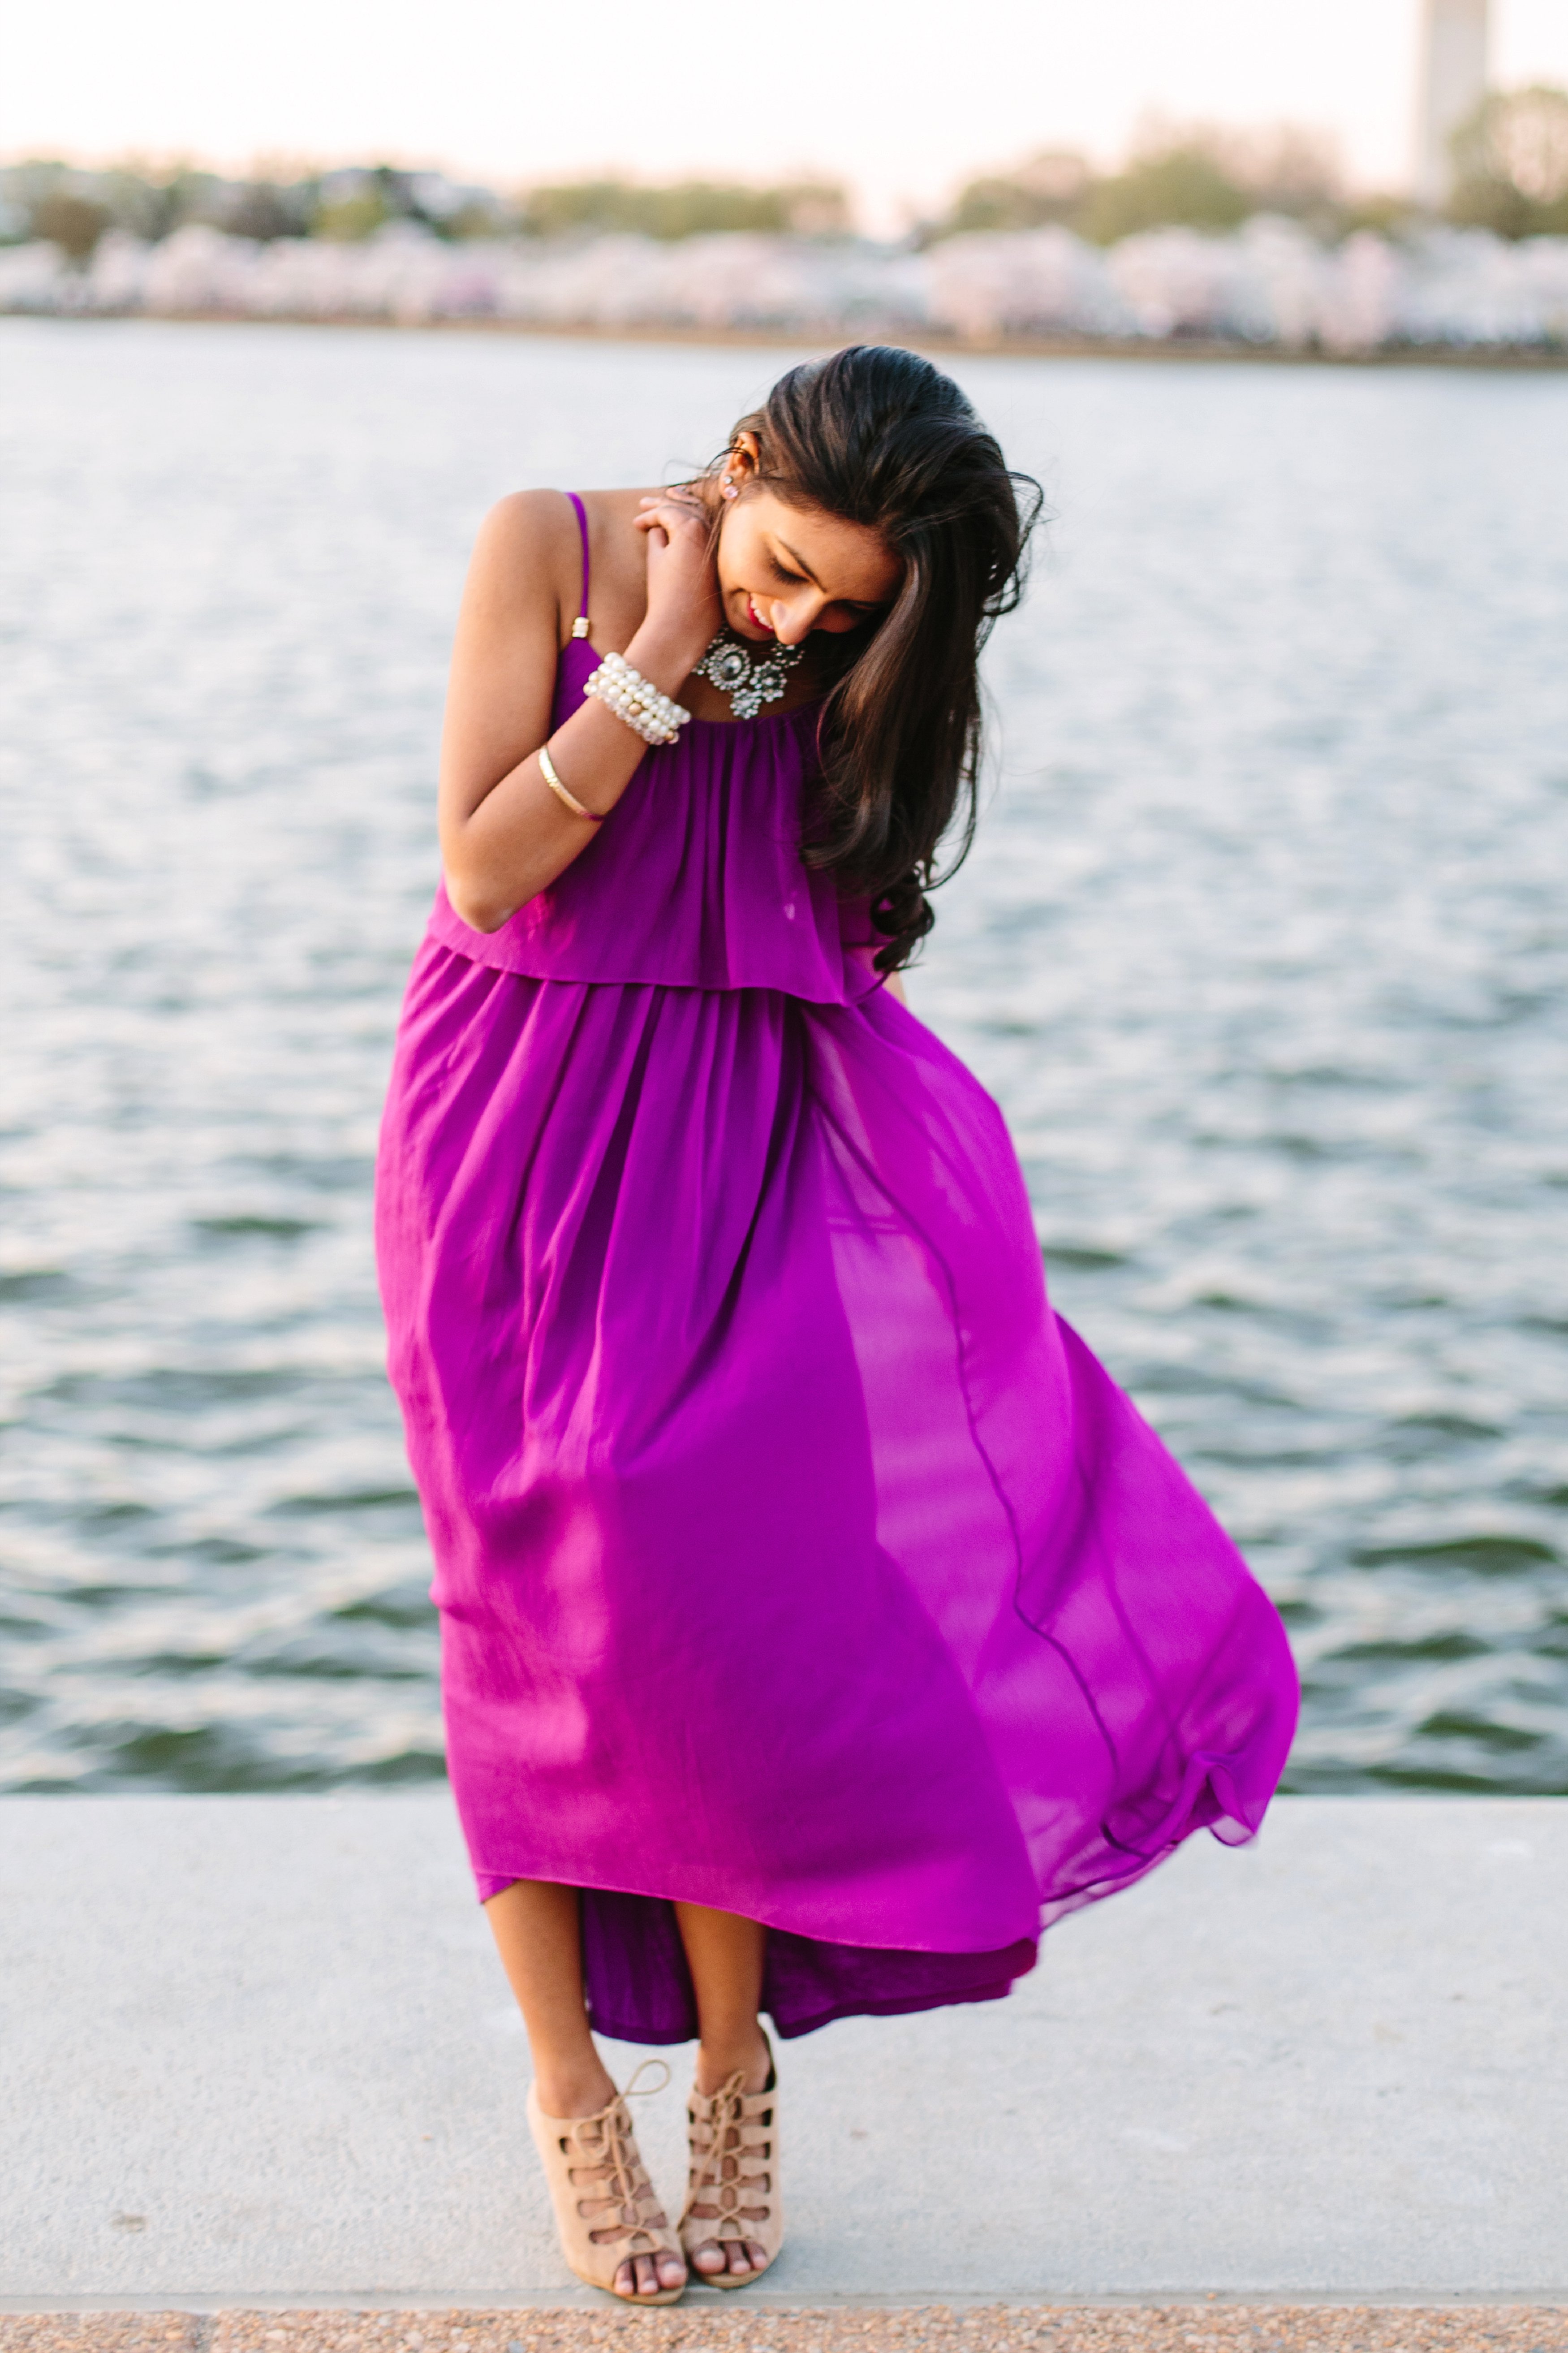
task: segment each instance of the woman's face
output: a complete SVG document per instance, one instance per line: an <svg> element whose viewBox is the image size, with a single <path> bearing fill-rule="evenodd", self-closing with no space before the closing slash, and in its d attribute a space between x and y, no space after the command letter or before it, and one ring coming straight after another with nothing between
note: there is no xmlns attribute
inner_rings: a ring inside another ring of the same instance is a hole
<svg viewBox="0 0 1568 2353"><path fill-rule="evenodd" d="M816 628L837 634L856 627L892 601L902 578L903 566L875 531L814 507L786 503L763 483L752 482L742 496L724 508L716 563L724 618L735 632L747 639L798 645Z"/></svg>

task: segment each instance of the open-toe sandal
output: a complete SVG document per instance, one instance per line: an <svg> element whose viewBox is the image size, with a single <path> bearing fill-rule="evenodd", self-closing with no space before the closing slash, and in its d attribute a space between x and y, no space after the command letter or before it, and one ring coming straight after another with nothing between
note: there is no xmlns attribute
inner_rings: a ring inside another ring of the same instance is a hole
<svg viewBox="0 0 1568 2353"><path fill-rule="evenodd" d="M639 2086L645 2066L665 2064L652 2060L638 2068L627 2086L595 2116L562 2120L543 2114L532 2085L528 2094L527 2116L544 2168L564 2258L574 2274L586 2284L613 2293L616 2274L629 2259L673 2255L685 2263L678 2234L668 2224L640 2157L626 2099L662 2089L670 2078L667 2065L661 2084ZM618 2298L623 2302L648 2305L674 2303L684 2291L685 2284Z"/></svg>
<svg viewBox="0 0 1568 2353"><path fill-rule="evenodd" d="M746 2094L742 2072L735 2072L717 2093L707 2097L694 2088L688 2104L689 2158L689 2189L679 2232L693 2283L736 2290L753 2284L774 2261L784 2242L779 2169L779 2124L777 2079L770 2048L769 2077L762 2093ZM713 2243L726 2254L735 2242L762 2248L765 2263L742 2274L703 2272L695 2263L696 2250Z"/></svg>

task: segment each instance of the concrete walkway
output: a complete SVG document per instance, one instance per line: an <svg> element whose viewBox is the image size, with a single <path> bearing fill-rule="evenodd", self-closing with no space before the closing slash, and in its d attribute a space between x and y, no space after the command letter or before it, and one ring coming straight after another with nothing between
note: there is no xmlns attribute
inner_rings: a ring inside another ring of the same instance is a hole
<svg viewBox="0 0 1568 2353"><path fill-rule="evenodd" d="M1237 1854L1201 1838L1141 1887L1051 1933L1040 1971L1006 2004L830 2028L784 2052L790 2243L767 2294L793 2306L1205 2295L1265 2299L1568 2295L1568 1800L1283 1800L1257 1848ZM470 1889L447 1799L442 1793L334 1798L39 1798L0 1800L0 2308L268 2305L557 2306L594 2300L560 2267L522 2116L527 2052ZM643 2143L658 2179L676 2196L686 2054L672 2052L677 2081L651 2110Z"/></svg>

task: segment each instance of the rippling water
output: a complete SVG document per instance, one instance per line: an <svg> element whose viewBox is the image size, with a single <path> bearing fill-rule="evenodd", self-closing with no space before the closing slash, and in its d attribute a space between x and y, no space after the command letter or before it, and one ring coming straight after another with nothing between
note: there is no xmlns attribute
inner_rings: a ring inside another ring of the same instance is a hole
<svg viewBox="0 0 1568 2353"><path fill-rule="evenodd" d="M1510 375L1009 360L965 363L959 373L1058 514L1029 605L995 640L1000 774L978 850L952 888L913 1001L1001 1096L1023 1150L1057 1299L1165 1431L1287 1610L1308 1683L1292 1787L1568 1790L1568 381ZM333 331L5 322L3 459L5 1101L1 1108L0 1787L247 1788L425 1778L441 1769L426 1548L382 1363L368 1227L371 1158L397 997L435 878L430 793L447 641L468 543L485 504L508 487L642 479L705 455L783 364L780 354Z"/></svg>

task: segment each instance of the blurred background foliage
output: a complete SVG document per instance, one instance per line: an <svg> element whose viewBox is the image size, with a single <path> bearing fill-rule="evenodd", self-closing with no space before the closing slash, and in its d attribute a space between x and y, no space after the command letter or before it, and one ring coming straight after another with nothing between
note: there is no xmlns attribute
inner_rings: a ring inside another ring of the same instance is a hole
<svg viewBox="0 0 1568 2353"><path fill-rule="evenodd" d="M1223 233L1259 212L1281 213L1306 220L1326 236L1340 232L1353 211L1343 196L1337 156L1330 142L1288 126L1267 133L1249 134L1201 127L1181 131L1155 128L1144 134L1121 171L1095 174L1083 157L1067 151L1046 151L1013 172L980 179L962 189L949 216L931 225L927 236L1059 224L1100 245L1143 230L1177 224Z"/></svg>
<svg viewBox="0 0 1568 2353"><path fill-rule="evenodd" d="M113 227L152 243L193 222L259 241L313 236L355 240L369 237L391 222L404 219L446 237L500 234L516 226L515 208L489 188L455 183L440 173L415 173L383 164L298 174L278 166L240 179L183 165L163 170L132 162L100 170L85 170L50 160L36 160L0 170L0 237L9 243L37 237L53 241L74 259L84 259L105 232Z"/></svg>
<svg viewBox="0 0 1568 2353"><path fill-rule="evenodd" d="M1016 230L1058 223L1101 247L1145 230L1176 225L1223 234L1259 213L1290 217L1328 243L1366 227L1395 232L1431 218L1406 195L1347 193L1332 142L1289 125L1258 133L1201 126L1185 130L1150 129L1120 171L1098 174L1080 154L1048 149L1012 170L978 178L961 190L949 214L924 226L922 242L969 230ZM1568 232L1568 92L1540 85L1520 91L1493 93L1454 137L1454 189L1441 216L1455 226L1484 227L1507 238Z"/></svg>
<svg viewBox="0 0 1568 2353"><path fill-rule="evenodd" d="M132 164L95 171L42 159L0 169L0 241L51 240L74 261L84 261L110 227L153 242L192 222L258 241L308 236L358 242L399 221L447 239L622 232L671 241L700 234L743 230L821 237L847 235L852 227L848 194L838 184L805 181L773 186L693 180L661 185L609 178L531 187L510 196L483 185L457 184L440 172L410 172L384 164L294 175L280 168L237 180L192 167L162 172Z"/></svg>
<svg viewBox="0 0 1568 2353"><path fill-rule="evenodd" d="M699 234L741 231L821 236L849 234L852 224L847 190L836 184L805 182L770 187L689 180L662 186L606 179L536 187L523 195L518 208L518 225L524 234L549 235L578 231L634 233L670 241Z"/></svg>
<svg viewBox="0 0 1568 2353"><path fill-rule="evenodd" d="M1453 219L1514 239L1536 234L1568 234L1568 92L1538 84L1514 93L1492 93L1457 134L1453 143L1456 182L1449 209Z"/></svg>
<svg viewBox="0 0 1568 2353"><path fill-rule="evenodd" d="M609 177L528 187L515 194L381 164L314 173L264 166L240 179L187 166L161 170L132 162L96 171L38 159L0 169L0 242L50 241L74 263L84 264L110 228L153 243L191 222L258 241L305 236L359 242L401 222L443 239L637 234L665 241L735 230L830 238L855 233L849 195L838 183L808 180L770 186L693 179L662 185ZM1076 152L1050 149L967 184L944 213L912 227L908 242L921 248L963 232L1026 230L1056 223L1101 247L1142 231L1175 225L1222 234L1258 213L1291 217L1326 243L1366 227L1394 233L1427 219L1407 197L1349 195L1331 142L1289 125L1264 132L1150 126L1121 169L1103 173ZM1568 91L1536 86L1491 95L1454 137L1454 188L1444 216L1511 238L1568 232Z"/></svg>

